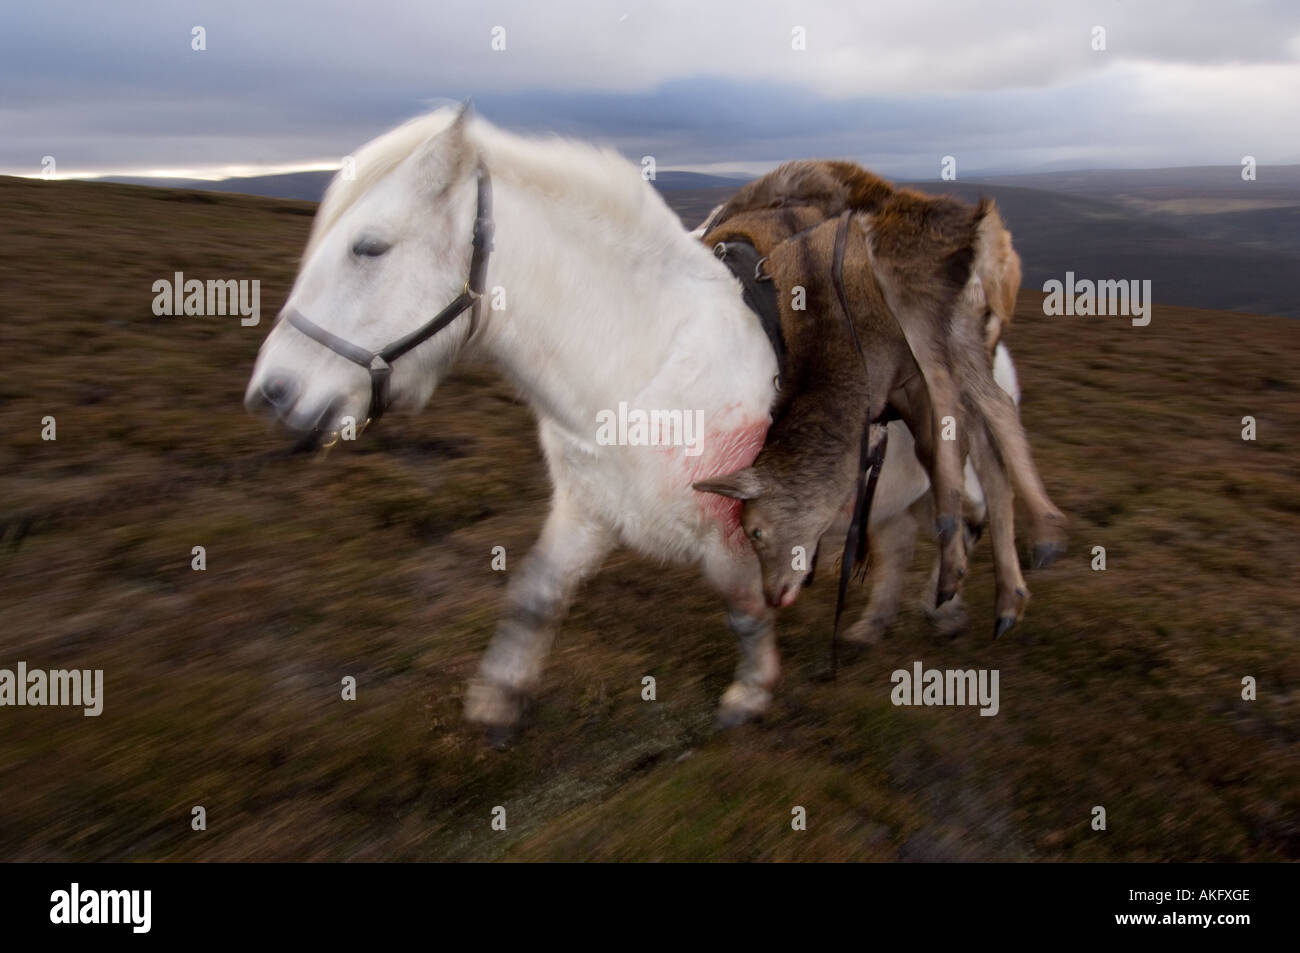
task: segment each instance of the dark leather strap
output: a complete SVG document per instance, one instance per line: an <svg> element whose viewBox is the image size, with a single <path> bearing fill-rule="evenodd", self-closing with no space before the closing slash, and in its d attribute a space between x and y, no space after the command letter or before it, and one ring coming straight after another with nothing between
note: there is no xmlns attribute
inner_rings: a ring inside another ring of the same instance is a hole
<svg viewBox="0 0 1300 953"><path fill-rule="evenodd" d="M369 368L377 354L359 347L337 336L321 327L294 309L289 308L284 311L284 320L302 333L347 359L364 367Z"/></svg>
<svg viewBox="0 0 1300 953"><path fill-rule="evenodd" d="M718 242L713 248L714 253L728 268L741 284L745 303L757 316L777 359L778 367L778 390L785 374L787 349L781 327L778 293L771 276L762 271L762 265L766 261L750 243L744 241Z"/></svg>
<svg viewBox="0 0 1300 953"><path fill-rule="evenodd" d="M853 512L846 536L838 585L831 649L831 670L833 676L838 668L838 637L849 581L854 571L855 563L865 564L869 515L877 483L887 447L888 427L882 427L880 439L874 447L869 446L871 424L869 418L862 437L859 472Z"/></svg>
<svg viewBox="0 0 1300 953"><path fill-rule="evenodd" d="M393 362L435 335L467 310L471 308L471 336L476 328L478 317L478 303L483 293L489 255L493 248L494 223L492 219L492 199L490 175L485 167L480 164L477 171L477 208L472 240L473 251L467 279L463 290L457 297L422 326L376 352L366 350L326 330L296 310L287 308L282 317L293 327L342 357L365 368L371 376L371 396L368 419L373 421L383 415L389 403L389 387Z"/></svg>
<svg viewBox="0 0 1300 953"><path fill-rule="evenodd" d="M378 355L390 363L436 334L467 309L475 305L483 293L489 254L493 249L494 223L492 219L492 208L490 178L486 169L480 165L478 172L477 212L473 230L472 244L473 250L465 288L460 295L422 327L381 350Z"/></svg>

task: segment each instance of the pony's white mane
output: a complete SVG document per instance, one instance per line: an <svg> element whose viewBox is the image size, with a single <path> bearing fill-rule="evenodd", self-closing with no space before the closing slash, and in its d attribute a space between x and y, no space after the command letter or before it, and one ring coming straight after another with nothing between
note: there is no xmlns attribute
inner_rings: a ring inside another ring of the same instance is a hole
<svg viewBox="0 0 1300 953"><path fill-rule="evenodd" d="M467 126L467 138L496 181L509 182L550 198L570 209L585 209L607 221L619 223L629 232L665 229L665 238L681 235L684 231L678 218L642 178L639 169L616 151L558 137L527 138L502 130L475 116ZM353 178L336 175L327 189L314 220L304 259L309 258L316 245L337 221L357 201L430 138L446 130L455 118L457 108L445 107L410 120L362 146L354 155Z"/></svg>
<svg viewBox="0 0 1300 953"><path fill-rule="evenodd" d="M347 210L372 187L391 172L426 140L449 127L455 115L454 111L444 108L413 119L368 142L353 154L353 178L346 178L340 173L334 176L322 199L313 223L304 258L308 259L321 239Z"/></svg>

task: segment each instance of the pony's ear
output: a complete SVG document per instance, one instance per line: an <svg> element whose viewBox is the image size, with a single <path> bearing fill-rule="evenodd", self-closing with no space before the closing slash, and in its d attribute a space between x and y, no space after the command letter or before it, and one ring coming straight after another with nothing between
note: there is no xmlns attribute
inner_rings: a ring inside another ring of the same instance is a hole
<svg viewBox="0 0 1300 953"><path fill-rule="evenodd" d="M692 485L695 490L702 492L708 492L743 501L756 499L761 493L761 482L757 473L753 467L747 467L731 474L697 482Z"/></svg>
<svg viewBox="0 0 1300 953"><path fill-rule="evenodd" d="M419 147L414 158L421 184L436 195L456 182L473 166L475 159L475 150L467 135L467 128L473 116L473 107L470 100L465 100L448 127L432 136Z"/></svg>

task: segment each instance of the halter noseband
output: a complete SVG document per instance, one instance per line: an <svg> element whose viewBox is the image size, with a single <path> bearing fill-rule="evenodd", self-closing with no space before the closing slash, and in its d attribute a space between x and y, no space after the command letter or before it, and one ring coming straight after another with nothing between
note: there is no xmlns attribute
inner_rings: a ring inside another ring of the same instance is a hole
<svg viewBox="0 0 1300 953"><path fill-rule="evenodd" d="M472 241L473 249L468 276L461 292L456 298L422 326L378 351L368 351L324 329L296 310L287 308L283 316L290 325L335 353L366 369L371 377L371 396L366 423L378 419L389 406L389 389L393 363L400 357L435 335L468 309L473 309L471 316L471 335L478 319L478 305L483 293L488 258L492 248L494 225L491 215L491 180L487 170L481 163L477 170L477 208Z"/></svg>

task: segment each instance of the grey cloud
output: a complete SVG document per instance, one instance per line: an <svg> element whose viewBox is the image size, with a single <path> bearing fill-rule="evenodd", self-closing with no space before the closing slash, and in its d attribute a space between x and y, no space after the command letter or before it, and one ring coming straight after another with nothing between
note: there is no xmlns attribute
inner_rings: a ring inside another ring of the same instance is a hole
<svg viewBox="0 0 1300 953"><path fill-rule="evenodd" d="M1300 87L1300 10L1283 1L1229 6L1207 0L946 3L924 0L888 7L850 2L790 4L776 0L715 4L673 0L618 8L594 2L459 4L410 2L202 3L189 0L99 4L46 0L40 5L13 5L0 16L1 170L37 171L41 155L54 154L65 169L140 168L329 159L439 100L475 95L484 113L504 125L549 130L611 142L631 154L654 153L663 165L774 161L801 153L848 155L896 166L891 175L936 165L935 154L958 154L967 168L1031 166L1075 154L1081 161L1168 164L1208 161L1219 146L1287 156L1288 145L1277 118ZM1222 68L1228 78L1273 64L1287 77L1273 97L1241 107L1217 102L1193 117L1166 104L1178 91L1157 85L1181 65ZM1094 24L1107 28L1107 52L1093 52L1087 40ZM488 47L493 25L506 27L508 50L497 54ZM808 51L790 50L792 26L807 27ZM190 28L207 29L207 51L190 50Z"/></svg>

